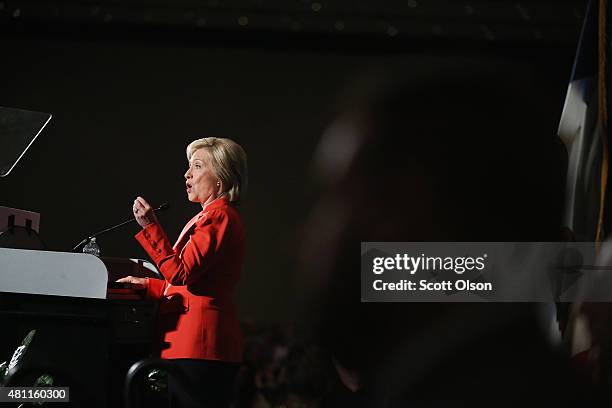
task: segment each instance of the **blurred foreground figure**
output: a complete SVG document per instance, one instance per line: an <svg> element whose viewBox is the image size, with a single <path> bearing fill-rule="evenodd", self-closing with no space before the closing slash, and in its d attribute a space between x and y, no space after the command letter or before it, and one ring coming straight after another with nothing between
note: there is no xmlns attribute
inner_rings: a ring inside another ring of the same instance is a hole
<svg viewBox="0 0 612 408"><path fill-rule="evenodd" d="M532 304L360 303L360 241L557 241L559 236L564 177L564 153L554 133L555 122L546 124L538 115L538 104L520 84L511 84L503 74L459 74L455 72L413 81L390 79L384 83L360 83L322 139L315 161L323 194L314 210L303 254L303 286L309 302L319 341L329 351L341 385L323 400L323 406L405 407L410 406L518 406L542 403L551 406L591 406L595 398L550 344L548 327L553 315L540 313L542 308Z"/></svg>

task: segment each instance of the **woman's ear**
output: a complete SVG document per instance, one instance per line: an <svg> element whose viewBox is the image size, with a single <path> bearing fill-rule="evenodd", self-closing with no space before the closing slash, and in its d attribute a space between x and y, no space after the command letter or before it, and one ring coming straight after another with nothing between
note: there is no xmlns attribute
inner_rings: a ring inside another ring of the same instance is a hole
<svg viewBox="0 0 612 408"><path fill-rule="evenodd" d="M224 192L223 185L222 181L221 180L217 180L216 184L217 190L217 194L215 195L219 196Z"/></svg>

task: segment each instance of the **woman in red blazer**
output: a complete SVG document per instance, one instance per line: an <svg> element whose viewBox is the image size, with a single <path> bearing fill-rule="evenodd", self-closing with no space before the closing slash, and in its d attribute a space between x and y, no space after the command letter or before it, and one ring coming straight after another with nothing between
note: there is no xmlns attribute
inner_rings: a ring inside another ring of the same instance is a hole
<svg viewBox="0 0 612 408"><path fill-rule="evenodd" d="M239 279L244 257L245 232L243 223L235 207L246 189L247 177L247 161L245 151L232 140L213 137L195 140L187 148L189 167L185 175L188 200L202 204L202 210L187 223L175 244L171 244L149 204L139 196L134 202L133 213L142 230L135 237L150 256L164 276L164 280L127 277L118 281L144 285L148 296L160 300L159 324L163 338L161 350L162 358L174 360L186 374L189 381L195 385L190 392L198 397L197 406L215 407L228 406L231 398L232 383L242 357L242 335L231 295ZM173 395L172 377L170 383L171 398L177 398L171 406L190 406L185 396Z"/></svg>

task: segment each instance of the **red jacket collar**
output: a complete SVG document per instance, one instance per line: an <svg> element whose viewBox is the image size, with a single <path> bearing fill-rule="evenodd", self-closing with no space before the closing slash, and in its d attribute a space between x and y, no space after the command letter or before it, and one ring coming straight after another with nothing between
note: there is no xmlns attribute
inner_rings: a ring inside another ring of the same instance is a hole
<svg viewBox="0 0 612 408"><path fill-rule="evenodd" d="M206 212L215 209L227 206L229 205L229 202L226 197L219 197L211 202L204 208L203 208L202 212Z"/></svg>

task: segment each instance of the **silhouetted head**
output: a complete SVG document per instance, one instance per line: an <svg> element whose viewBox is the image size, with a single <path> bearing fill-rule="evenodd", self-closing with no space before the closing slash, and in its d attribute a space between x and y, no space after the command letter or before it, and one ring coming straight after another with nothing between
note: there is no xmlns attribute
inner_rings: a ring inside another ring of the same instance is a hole
<svg viewBox="0 0 612 408"><path fill-rule="evenodd" d="M521 84L491 73L451 71L434 76L405 79L389 74L381 81L358 83L348 95L343 108L323 135L315 161L323 196L314 211L304 251L304 285L318 295L310 301L318 306L319 330L335 356L344 366L360 369L375 367L403 341L444 316L448 311L470 305L438 304L360 304L360 241L545 241L558 240L563 199L564 165L562 145L555 134L556 123L545 123L539 114L538 103Z"/></svg>

